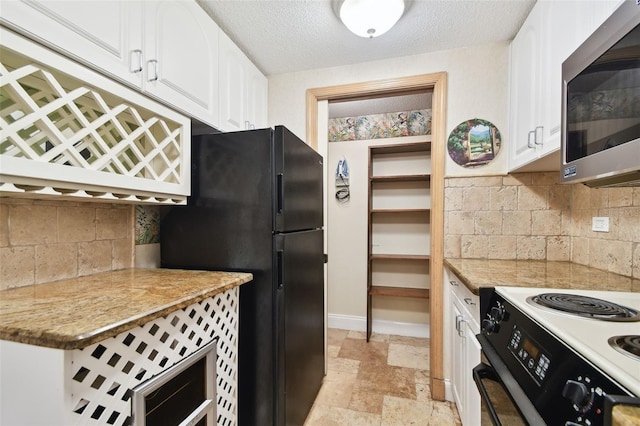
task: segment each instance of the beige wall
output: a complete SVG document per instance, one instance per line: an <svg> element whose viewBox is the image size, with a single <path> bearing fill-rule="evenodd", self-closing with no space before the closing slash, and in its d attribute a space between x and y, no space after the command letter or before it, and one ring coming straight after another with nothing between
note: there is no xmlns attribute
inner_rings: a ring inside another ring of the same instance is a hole
<svg viewBox="0 0 640 426"><path fill-rule="evenodd" d="M507 176L446 179L445 196L445 258L532 259L570 261L629 276L640 277L640 188L626 188L592 189L580 184L566 185L559 184L557 173L520 173ZM610 233L592 232L591 224L593 216L606 216L610 218Z"/></svg>
<svg viewBox="0 0 640 426"><path fill-rule="evenodd" d="M482 118L493 122L504 136L508 134L507 119L508 42L491 44L352 65L269 76L269 121L271 125L284 125L304 139L306 135L306 91L310 89L345 84L395 78L446 71L448 75L447 104L447 134L461 122L474 118ZM343 250L335 250L329 240L328 289L328 313L333 314L364 317L366 313L366 290L360 290L366 287L366 239L364 245L344 246ZM504 148L491 165L475 170L461 168L447 157L447 175L465 176L470 173L481 174L494 174L507 173L507 152ZM366 215L358 219L362 224L349 225L352 221L343 222L341 218L350 210L345 207L337 207L328 214L328 234L333 226L345 231L344 237L359 241L351 232L363 229L366 237ZM419 315L421 323L426 321L424 305L408 307L405 313L410 316L398 317L394 310L395 302L391 300L377 306L381 318L395 318L399 321L406 321ZM329 200L333 196L330 192L333 188L332 173L333 162L329 161ZM364 269L364 280L356 281L354 275L362 274ZM360 183L353 181L354 192ZM354 256L348 262L343 256Z"/></svg>
<svg viewBox="0 0 640 426"><path fill-rule="evenodd" d="M131 267L133 263L133 225L134 211L133 206L63 201L46 201L6 198L0 198L0 289L36 284L62 279Z"/></svg>
<svg viewBox="0 0 640 426"><path fill-rule="evenodd" d="M508 42L497 43L403 57L339 67L319 69L269 76L269 106L268 115L270 125L285 125L303 140L306 136L306 91L310 89L345 84L395 78L447 71L447 134L460 123L469 119L478 118L489 120L497 126L504 138L508 133L507 114L508 66ZM471 170L460 167L447 157L447 176L466 176L470 174L494 175L507 172L507 151L503 148L493 163L481 169Z"/></svg>

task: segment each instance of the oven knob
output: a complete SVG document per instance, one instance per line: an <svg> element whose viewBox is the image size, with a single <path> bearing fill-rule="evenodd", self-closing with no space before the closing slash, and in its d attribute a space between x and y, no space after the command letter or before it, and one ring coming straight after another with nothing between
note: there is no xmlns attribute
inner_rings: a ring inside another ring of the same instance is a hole
<svg viewBox="0 0 640 426"><path fill-rule="evenodd" d="M500 306L496 307L492 307L490 311L490 317L494 319L497 323L500 323L504 318L504 310L505 309Z"/></svg>
<svg viewBox="0 0 640 426"><path fill-rule="evenodd" d="M488 319L483 319L482 322L481 327L483 332L488 335L493 333L494 332L498 331L499 327L496 321L492 318L486 318Z"/></svg>
<svg viewBox="0 0 640 426"><path fill-rule="evenodd" d="M592 399L592 395L590 391L585 384L577 381L572 380L568 380L565 385L562 391L562 396L570 400L576 407L577 411L585 412L591 407Z"/></svg>

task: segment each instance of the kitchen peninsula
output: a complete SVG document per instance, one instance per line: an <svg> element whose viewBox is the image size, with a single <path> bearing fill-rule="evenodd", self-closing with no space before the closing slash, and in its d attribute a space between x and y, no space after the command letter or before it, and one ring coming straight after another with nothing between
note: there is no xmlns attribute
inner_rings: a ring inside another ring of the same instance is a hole
<svg viewBox="0 0 640 426"><path fill-rule="evenodd" d="M39 412L23 424L81 424L90 419L105 424L126 424L131 414L131 389L176 364L213 340L217 340L218 353L217 370L218 419L227 424L235 424L237 373L238 295L239 286L252 280L251 273L194 271L166 269L125 269L42 284L0 291L0 360L3 376L0 392L3 410L0 423L19 418L29 412Z"/></svg>

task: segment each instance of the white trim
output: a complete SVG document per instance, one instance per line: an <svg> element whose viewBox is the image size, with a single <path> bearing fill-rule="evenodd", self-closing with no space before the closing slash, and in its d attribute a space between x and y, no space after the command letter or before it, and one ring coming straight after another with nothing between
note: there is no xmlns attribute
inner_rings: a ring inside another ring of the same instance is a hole
<svg viewBox="0 0 640 426"><path fill-rule="evenodd" d="M420 323L415 323L399 322L383 320L373 320L372 328L374 332L382 334L390 334L402 336L426 338L430 338L430 328L428 324ZM362 317L336 314L328 314L328 327L333 328L357 331L366 331L366 318Z"/></svg>
<svg viewBox="0 0 640 426"><path fill-rule="evenodd" d="M445 399L446 401L455 402L454 400L452 384L450 379L444 379L445 393Z"/></svg>

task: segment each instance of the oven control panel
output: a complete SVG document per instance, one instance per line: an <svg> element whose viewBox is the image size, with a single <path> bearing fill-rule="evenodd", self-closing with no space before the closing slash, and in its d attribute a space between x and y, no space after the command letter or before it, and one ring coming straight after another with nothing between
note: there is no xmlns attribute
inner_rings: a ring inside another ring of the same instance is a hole
<svg viewBox="0 0 640 426"><path fill-rule="evenodd" d="M547 374L551 362L549 354L532 338L523 330L519 326L514 325L508 344L508 349L516 358L525 369L534 379L538 385L541 385Z"/></svg>
<svg viewBox="0 0 640 426"><path fill-rule="evenodd" d="M582 355L576 352L569 346L546 329L536 320L520 310L513 303L491 288L480 288L480 312L482 320L480 340L485 358L501 382L510 384L504 389L528 424L599 426L604 425L605 410L604 401L607 395L634 396ZM528 417L521 413L530 413L532 409L536 414Z"/></svg>

